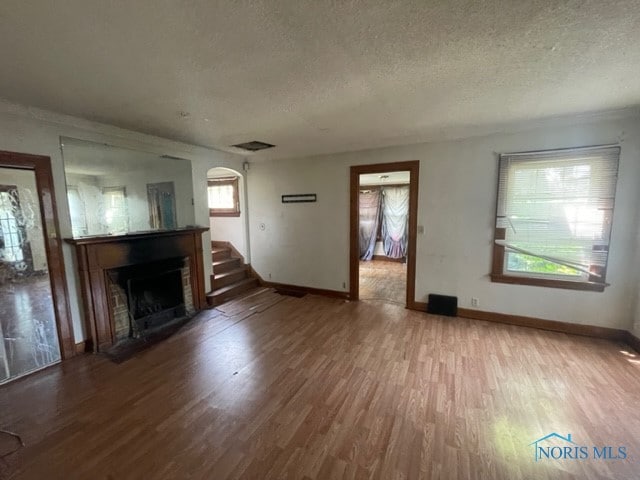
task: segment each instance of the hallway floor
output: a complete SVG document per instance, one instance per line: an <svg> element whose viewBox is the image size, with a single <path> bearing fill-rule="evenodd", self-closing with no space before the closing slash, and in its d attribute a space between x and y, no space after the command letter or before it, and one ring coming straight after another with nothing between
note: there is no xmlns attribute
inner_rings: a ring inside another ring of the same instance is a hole
<svg viewBox="0 0 640 480"><path fill-rule="evenodd" d="M359 266L360 284L360 300L383 300L392 303L404 306L406 303L406 289L407 267L406 263L393 262L376 260L369 261L361 261Z"/></svg>

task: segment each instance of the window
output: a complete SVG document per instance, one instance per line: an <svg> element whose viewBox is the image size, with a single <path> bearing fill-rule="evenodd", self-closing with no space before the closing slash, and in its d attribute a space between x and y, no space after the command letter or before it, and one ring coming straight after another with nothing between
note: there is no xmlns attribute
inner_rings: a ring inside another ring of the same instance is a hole
<svg viewBox="0 0 640 480"><path fill-rule="evenodd" d="M86 214L85 204L80 194L77 186L73 185L67 185L67 194L72 227L72 235L75 237L84 236L88 235L87 217Z"/></svg>
<svg viewBox="0 0 640 480"><path fill-rule="evenodd" d="M579 149L500 155L492 281L562 288L604 291L619 157L620 147L591 147Z"/></svg>
<svg viewBox="0 0 640 480"><path fill-rule="evenodd" d="M17 187L13 186L0 185L0 240L0 259L6 262L13 263L23 262L25 259L23 248L25 245L26 233L24 227L24 222L21 221L21 210Z"/></svg>
<svg viewBox="0 0 640 480"><path fill-rule="evenodd" d="M128 218L125 187L106 187L102 189L104 205L104 220L108 233L126 233L128 230Z"/></svg>
<svg viewBox="0 0 640 480"><path fill-rule="evenodd" d="M225 177L223 178L212 178L208 179L208 201L210 212L210 216L240 216L239 204L238 183L238 177Z"/></svg>

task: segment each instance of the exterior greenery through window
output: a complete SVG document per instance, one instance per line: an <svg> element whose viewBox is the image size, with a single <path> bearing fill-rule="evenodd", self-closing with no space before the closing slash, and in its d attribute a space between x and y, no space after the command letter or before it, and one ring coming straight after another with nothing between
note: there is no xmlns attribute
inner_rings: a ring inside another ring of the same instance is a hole
<svg viewBox="0 0 640 480"><path fill-rule="evenodd" d="M497 282L516 283L563 288L583 289L603 291L605 283L620 147L593 147L587 148L500 155L499 180L492 279Z"/></svg>
<svg viewBox="0 0 640 480"><path fill-rule="evenodd" d="M240 216L238 185L238 177L224 177L222 178L212 178L208 179L208 203L210 212L210 216Z"/></svg>

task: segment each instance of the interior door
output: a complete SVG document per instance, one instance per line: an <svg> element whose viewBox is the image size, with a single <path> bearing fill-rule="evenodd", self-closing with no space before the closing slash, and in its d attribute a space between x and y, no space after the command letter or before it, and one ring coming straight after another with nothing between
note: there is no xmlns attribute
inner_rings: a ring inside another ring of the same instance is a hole
<svg viewBox="0 0 640 480"><path fill-rule="evenodd" d="M68 300L55 205L50 158L0 151L0 384L58 362L63 358L71 357L75 352L69 315Z"/></svg>

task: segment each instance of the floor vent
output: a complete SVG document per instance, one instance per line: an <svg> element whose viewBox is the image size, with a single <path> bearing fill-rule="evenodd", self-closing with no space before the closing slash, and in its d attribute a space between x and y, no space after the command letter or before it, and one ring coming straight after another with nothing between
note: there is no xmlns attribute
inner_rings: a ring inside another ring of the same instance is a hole
<svg viewBox="0 0 640 480"><path fill-rule="evenodd" d="M427 312L434 314L448 316L457 316L457 304L458 302L457 297L433 294L429 294L428 299Z"/></svg>

